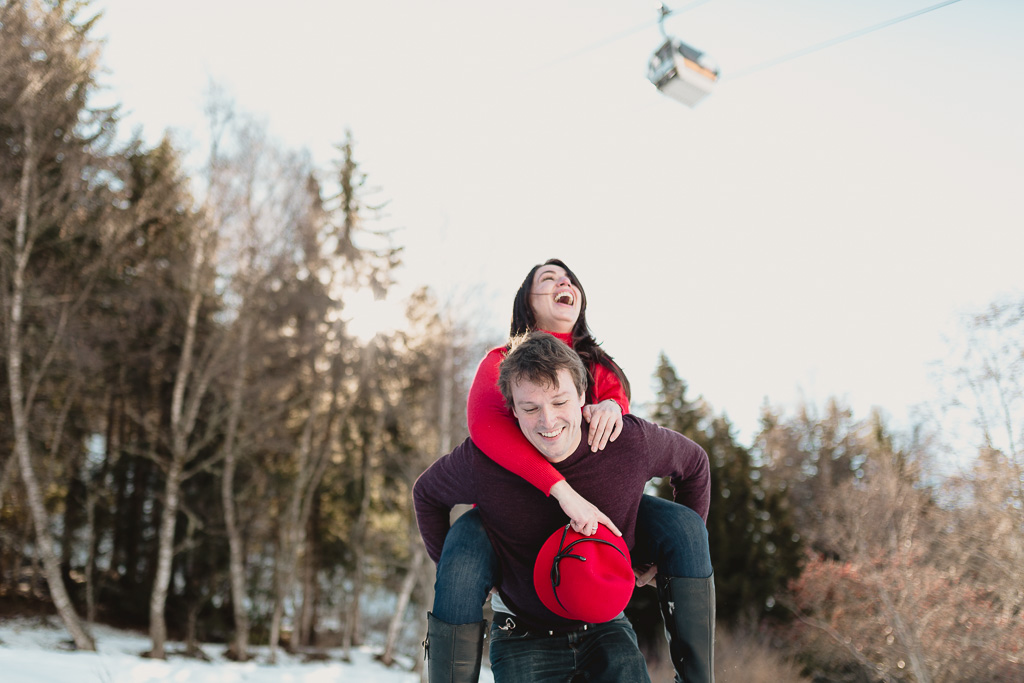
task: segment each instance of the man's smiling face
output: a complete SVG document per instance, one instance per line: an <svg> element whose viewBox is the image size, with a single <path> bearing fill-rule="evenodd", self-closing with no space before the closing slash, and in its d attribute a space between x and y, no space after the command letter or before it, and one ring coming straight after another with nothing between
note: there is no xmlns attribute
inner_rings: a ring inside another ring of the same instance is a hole
<svg viewBox="0 0 1024 683"><path fill-rule="evenodd" d="M527 380L520 381L512 386L513 412L524 435L550 462L560 462L573 453L581 442L582 408L584 404L584 395L577 394L570 372L563 368L558 371L558 386L539 385Z"/></svg>

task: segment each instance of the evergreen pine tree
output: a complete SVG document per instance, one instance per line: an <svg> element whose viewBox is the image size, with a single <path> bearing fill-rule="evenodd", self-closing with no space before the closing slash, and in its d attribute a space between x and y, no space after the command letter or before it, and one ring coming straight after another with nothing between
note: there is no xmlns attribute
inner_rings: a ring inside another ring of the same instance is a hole
<svg viewBox="0 0 1024 683"><path fill-rule="evenodd" d="M664 427L678 431L698 443L708 454L711 467L711 503L707 524L716 584L718 616L724 623L734 623L747 618L755 620L774 605L774 595L785 588L786 582L798 575L799 541L788 512L787 500L782 492L770 490L763 485L760 470L747 449L737 443L730 423L726 417L713 417L710 409L702 399L691 400L686 397L687 383L680 378L667 358L661 354L656 371L657 395L651 419ZM665 481L658 494L668 498L671 494Z"/></svg>

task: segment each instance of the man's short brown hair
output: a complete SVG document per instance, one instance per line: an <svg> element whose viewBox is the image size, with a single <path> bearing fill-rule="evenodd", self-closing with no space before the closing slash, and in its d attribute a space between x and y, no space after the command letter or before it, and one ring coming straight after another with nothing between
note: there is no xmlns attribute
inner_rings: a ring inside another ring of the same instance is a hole
<svg viewBox="0 0 1024 683"><path fill-rule="evenodd" d="M510 343L510 350L500 366L498 384L509 410L514 409L512 390L513 386L525 380L537 385L549 387L557 387L559 383L558 376L559 370L566 369L572 378L577 394L583 395L587 386L587 371L580 357L565 343L546 332L534 331L512 339Z"/></svg>

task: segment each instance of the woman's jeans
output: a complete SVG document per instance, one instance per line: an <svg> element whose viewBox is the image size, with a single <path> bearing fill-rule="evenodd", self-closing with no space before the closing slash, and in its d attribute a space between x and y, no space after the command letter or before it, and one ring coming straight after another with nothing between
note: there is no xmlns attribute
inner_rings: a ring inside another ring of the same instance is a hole
<svg viewBox="0 0 1024 683"><path fill-rule="evenodd" d="M479 512L474 508L461 515L452 526L445 538L440 559L437 564L434 601L432 612L435 617L450 624L458 625L476 623L483 620L483 607L491 588L497 584L500 564L485 532Z"/></svg>
<svg viewBox="0 0 1024 683"><path fill-rule="evenodd" d="M491 629L490 652L491 670L496 681L527 681L531 683L563 683L579 673L589 683L651 683L645 661L638 647L636 635L628 620L622 616L608 622L590 625L584 630L553 634L548 631L531 632L520 627L509 628L509 624L493 624Z"/></svg>
<svg viewBox="0 0 1024 683"><path fill-rule="evenodd" d="M432 615L450 624L476 623L483 620L483 605L491 590L499 581L499 562L486 534L478 511L473 509L459 517L447 534L437 568ZM712 574L707 532L704 522L696 512L682 505L652 495L643 495L639 505L634 546L630 556L635 567L656 563L659 575L671 577L706 578Z"/></svg>
<svg viewBox="0 0 1024 683"><path fill-rule="evenodd" d="M659 576L705 579L713 573L711 562L708 535L704 520L693 510L683 505L651 495L643 495L639 506L635 531L635 542L631 552L632 564L636 567L657 563Z"/></svg>

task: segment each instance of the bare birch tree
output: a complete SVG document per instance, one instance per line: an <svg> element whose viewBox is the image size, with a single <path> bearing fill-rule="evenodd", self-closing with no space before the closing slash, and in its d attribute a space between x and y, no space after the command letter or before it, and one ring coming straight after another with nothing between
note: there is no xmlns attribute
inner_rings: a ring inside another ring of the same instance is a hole
<svg viewBox="0 0 1024 683"><path fill-rule="evenodd" d="M388 666L393 662L400 636L411 627L417 635L417 643L425 634L426 618L408 618L408 605L413 603L428 610L433 601L434 566L427 558L411 505L411 490L416 479L434 460L452 450L455 444L466 438L465 403L473 371L486 350L497 344L497 340L489 340L473 327L472 302L464 299L456 303L452 294L444 304L439 304L431 292L425 288L417 291L409 299L406 310L407 328L396 342L402 362L400 397L396 409L400 417L401 436L407 452L402 459L389 465L397 474L401 485L408 532L408 559L401 557L401 569L406 572L398 591L396 610L388 625L385 649L379 659ZM422 657L414 659L414 669L422 672Z"/></svg>
<svg viewBox="0 0 1024 683"><path fill-rule="evenodd" d="M298 378L306 382L295 410L301 428L290 469L292 478L285 499L284 513L279 519L279 541L275 573L275 605L271 623L271 661L275 658L286 606L294 594L297 562L304 552L306 527L313 505L313 499L337 445L337 432L360 397L367 373L359 369L346 378L346 368L357 355L352 339L347 335L341 313L344 293L356 287L368 287L382 296L390 282L390 271L397 262L397 250L391 247L388 235L371 230L366 223L380 208L365 204L365 178L354 158L354 143L349 133L343 143L335 177L336 194L323 198L321 184L311 176L308 183L309 213L298 227L300 298L304 309L294 316L294 334L304 366ZM363 363L372 361L372 356L363 355Z"/></svg>
<svg viewBox="0 0 1024 683"><path fill-rule="evenodd" d="M454 442L453 407L457 379L455 365L456 345L450 311L436 312L434 300L421 291L410 301L407 315L413 327L408 334L407 349L407 386L403 387L403 405L404 421L416 446L412 451L416 455L402 467L405 482L410 491L420 473L437 457L450 451ZM397 596L395 612L388 626L384 650L379 659L386 666L393 665L399 637L407 624L406 613L415 589L422 584L428 605L432 602L433 588L425 549L419 536L414 513L411 507L407 510L410 557L408 566ZM432 393L436 396L436 404L428 400ZM430 408L436 405L436 415Z"/></svg>
<svg viewBox="0 0 1024 683"><path fill-rule="evenodd" d="M213 85L208 94L206 110L211 136L205 202L207 215L216 217L221 237L217 256L219 277L225 288L230 314L223 317L235 359L230 369L222 455L221 499L229 548L229 582L235 627L229 650L232 657L243 661L248 659L249 625L245 548L236 495L238 465L252 448L252 424L259 424L262 418L279 419L282 413L273 401L256 401L251 364L267 348L261 344L261 317L267 301L262 292L274 278L283 276L296 226L307 207L304 180L310 172L304 156L286 153L271 140L264 125L239 111L221 89Z"/></svg>
<svg viewBox="0 0 1024 683"><path fill-rule="evenodd" d="M342 393L353 388L344 383L340 353L332 357L330 370L322 374L314 371L314 375L330 382L326 387L315 382L309 394L311 404L305 417L294 464L294 480L290 487L285 512L279 523L278 545L275 566L276 584L274 608L270 628L270 662L275 663L286 604L294 589L298 564L305 547L305 529L314 504L314 497L331 458L338 423L345 421L347 413L358 397L359 387L363 386L361 372L353 398L344 402Z"/></svg>
<svg viewBox="0 0 1024 683"><path fill-rule="evenodd" d="M2 298L5 328L3 352L6 360L14 451L35 529L36 543L53 603L78 648L92 651L95 643L76 612L64 584L60 563L34 460L31 432L38 393L67 338L74 316L88 298L108 246L116 243L116 235L103 225L104 218L86 208L103 183L90 186L100 162L96 153L113 121L112 113L87 110L87 100L93 88L98 56L97 44L87 36L92 22L78 19L79 6L50 6L31 1L11 1L0 4L0 114L11 154L2 166L0 220L4 231L2 251ZM101 246L76 277L61 278L38 261L45 251L90 232ZM45 307L54 312L41 340L27 312L33 307ZM29 336L44 343L41 355L25 346Z"/></svg>
<svg viewBox="0 0 1024 683"><path fill-rule="evenodd" d="M150 600L150 636L153 644L149 655L154 658L165 659L166 627L165 612L175 547L175 531L179 509L182 483L189 475L187 469L196 456L197 446L193 437L197 419L211 380L213 368L219 359L219 350L200 358L201 350L197 348L200 308L206 295L205 283L209 275L209 263L216 237L209 225L200 224L196 234L191 263L186 282L187 308L183 329L181 351L174 377L169 419L169 458L161 463L165 471L163 506L158 531L158 552L154 582Z"/></svg>

